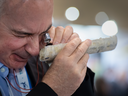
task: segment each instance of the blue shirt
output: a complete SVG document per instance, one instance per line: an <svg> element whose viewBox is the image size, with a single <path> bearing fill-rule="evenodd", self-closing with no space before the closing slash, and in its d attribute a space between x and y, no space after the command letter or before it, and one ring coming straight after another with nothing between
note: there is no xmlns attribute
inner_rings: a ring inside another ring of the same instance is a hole
<svg viewBox="0 0 128 96"><path fill-rule="evenodd" d="M1 63L0 64L0 90L2 94L2 96L25 96L25 94L22 94L22 93L15 90L9 83L6 78L7 76L8 78L11 83L16 89L20 90L20 89L16 84L14 77L14 75L12 71L9 72L9 69ZM18 80L16 75L15 74L17 82L18 84ZM30 84L30 81L29 82Z"/></svg>

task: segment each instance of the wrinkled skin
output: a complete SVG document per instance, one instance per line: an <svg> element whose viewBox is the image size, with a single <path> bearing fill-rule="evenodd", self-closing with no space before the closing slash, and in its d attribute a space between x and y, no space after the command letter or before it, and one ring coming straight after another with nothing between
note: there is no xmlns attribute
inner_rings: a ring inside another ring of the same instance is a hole
<svg viewBox="0 0 128 96"><path fill-rule="evenodd" d="M53 9L52 2L51 0L37 0L37 2L34 1L36 0L7 0L7 2L4 9L5 13L4 14L0 19L0 44L3 46L0 46L0 62L1 62L8 67L11 68L15 69L24 67L27 62L28 58L29 58L32 56L38 55L39 53L39 47L44 47L39 45L44 42L42 40L41 42L44 33L46 33L43 31L46 31L52 23L52 13Z"/></svg>
<svg viewBox="0 0 128 96"><path fill-rule="evenodd" d="M68 39L58 39L58 41L54 41L55 40L58 38L53 39L53 43L54 42L61 43L64 41L66 42L69 41L66 45L57 56L52 64L50 68L47 72L42 81L49 85L54 91L58 93L58 96L71 96L77 89L83 81L85 77L87 69L87 64L89 57L89 55L88 54L84 54L89 46L90 46L91 42L90 40L86 40L83 42L82 43L79 37L76 33L73 34L73 31L71 27L69 26L68 25L65 29L61 27L54 29L56 28L52 28L48 31L55 33L57 32L52 32L55 31L59 31L63 33L62 37L67 35L68 33L71 34L72 34ZM58 36L60 35L56 35Z"/></svg>
<svg viewBox="0 0 128 96"><path fill-rule="evenodd" d="M75 92L76 90L80 85L84 79L86 72L87 66L87 62L89 58L89 54L84 54L89 46L90 46L91 41L90 40L86 40L82 43L78 35L79 34L73 33L72 27L68 26L64 28L60 26L56 27L51 26L52 22L53 4L53 0L8 0L5 4L4 13L0 19L0 45L1 43L0 50L0 62L4 64L6 66L11 69L15 69L24 67L26 65L27 61L31 56L35 56L39 54L40 49L44 47L44 38L43 36L46 32L47 31L52 39L51 43L56 44L63 43L67 43L67 44L64 48L57 56L49 69L46 73L42 80L42 82L43 82L50 86L58 95L59 96L69 96Z"/></svg>

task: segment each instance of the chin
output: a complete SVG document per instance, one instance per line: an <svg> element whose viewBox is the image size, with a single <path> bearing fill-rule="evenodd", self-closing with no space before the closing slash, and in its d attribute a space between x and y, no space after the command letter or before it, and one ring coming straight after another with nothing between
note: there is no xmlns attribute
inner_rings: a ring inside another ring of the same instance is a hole
<svg viewBox="0 0 128 96"><path fill-rule="evenodd" d="M18 62L16 63L17 62L10 64L11 69L17 69L25 67L25 66L27 62Z"/></svg>

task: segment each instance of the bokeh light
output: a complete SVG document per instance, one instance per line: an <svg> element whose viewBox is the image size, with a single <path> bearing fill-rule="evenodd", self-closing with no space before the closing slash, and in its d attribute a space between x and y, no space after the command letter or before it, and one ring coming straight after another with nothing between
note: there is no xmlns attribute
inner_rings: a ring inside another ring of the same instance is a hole
<svg viewBox="0 0 128 96"><path fill-rule="evenodd" d="M65 14L66 18L70 21L74 21L78 19L79 15L79 10L75 7L70 7L66 10Z"/></svg>
<svg viewBox="0 0 128 96"><path fill-rule="evenodd" d="M101 12L97 13L97 15L95 16L95 20L97 24L101 25L105 22L109 20L109 18L105 12Z"/></svg>
<svg viewBox="0 0 128 96"><path fill-rule="evenodd" d="M116 25L115 21L109 20L110 21L106 21L102 26L102 31L105 35L112 36L117 34L118 30L117 23Z"/></svg>

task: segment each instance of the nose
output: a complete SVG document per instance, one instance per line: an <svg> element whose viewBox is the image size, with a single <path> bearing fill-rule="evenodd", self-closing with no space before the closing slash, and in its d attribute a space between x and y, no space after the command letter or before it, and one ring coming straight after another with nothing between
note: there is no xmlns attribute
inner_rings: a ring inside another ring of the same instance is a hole
<svg viewBox="0 0 128 96"><path fill-rule="evenodd" d="M30 39L29 39L25 47L25 49L30 55L35 56L39 54L39 38L38 37L34 37Z"/></svg>

